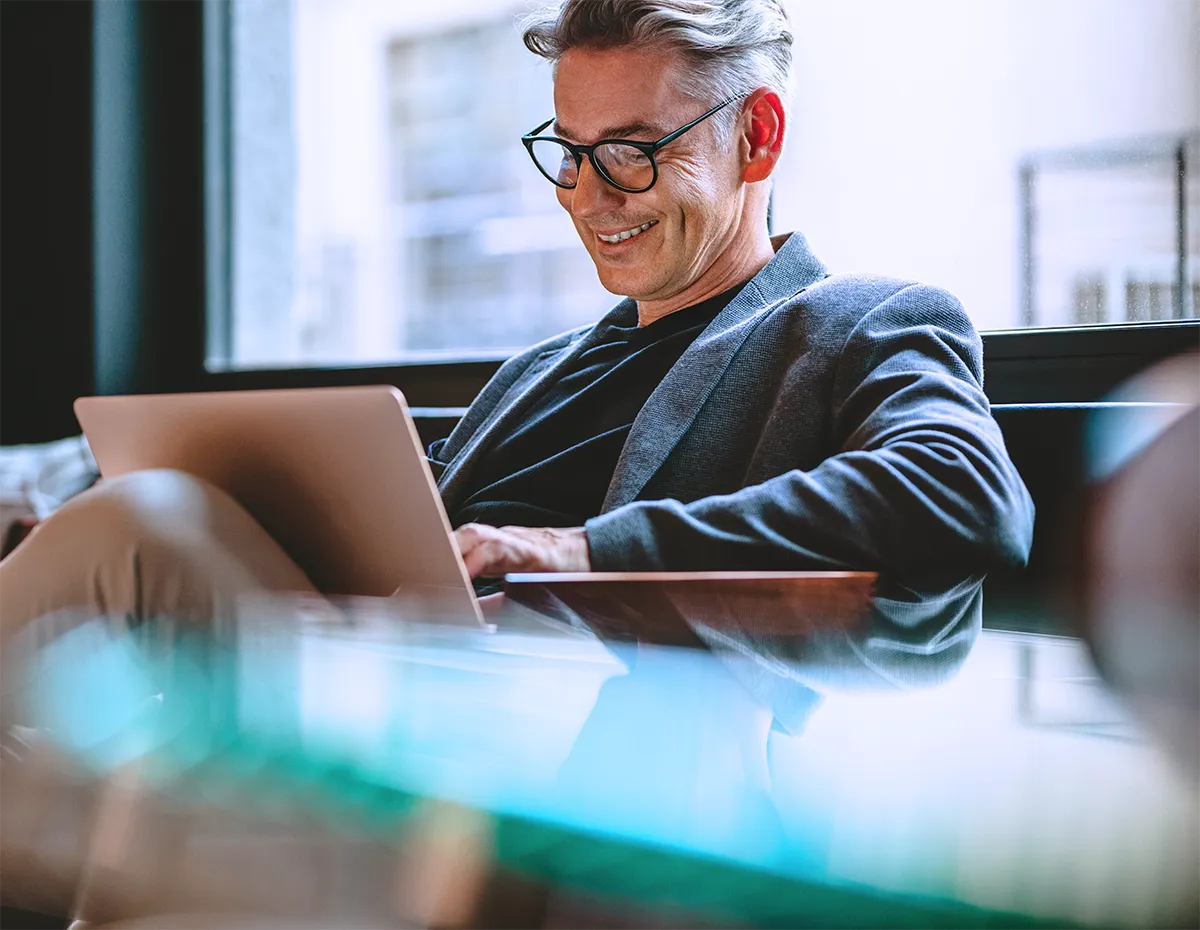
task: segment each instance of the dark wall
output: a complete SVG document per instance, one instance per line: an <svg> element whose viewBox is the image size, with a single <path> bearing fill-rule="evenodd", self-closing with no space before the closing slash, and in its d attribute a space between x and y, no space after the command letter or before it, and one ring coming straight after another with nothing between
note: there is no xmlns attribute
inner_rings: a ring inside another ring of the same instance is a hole
<svg viewBox="0 0 1200 930"><path fill-rule="evenodd" d="M104 0L95 4L93 64L95 109L93 141L95 242L95 381L97 393L111 394L185 390L193 387L203 367L205 313L203 8L199 0Z"/></svg>
<svg viewBox="0 0 1200 930"><path fill-rule="evenodd" d="M37 0L0 1L0 444L51 440L79 432L70 406L76 396L93 392L92 183L92 6L81 0L48 3Z"/></svg>

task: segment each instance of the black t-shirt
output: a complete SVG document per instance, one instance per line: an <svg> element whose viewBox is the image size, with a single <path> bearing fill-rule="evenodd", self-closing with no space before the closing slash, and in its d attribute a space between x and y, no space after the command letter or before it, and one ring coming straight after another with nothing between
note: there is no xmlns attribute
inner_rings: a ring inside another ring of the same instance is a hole
<svg viewBox="0 0 1200 930"><path fill-rule="evenodd" d="M506 435L500 437L475 468L461 506L450 516L454 527L470 522L498 525L577 527L599 514L617 462L635 417L659 383L700 333L739 292L743 284L695 305L672 313L642 328L635 317L607 324L595 344L581 355L572 368L535 403L523 421Z"/></svg>

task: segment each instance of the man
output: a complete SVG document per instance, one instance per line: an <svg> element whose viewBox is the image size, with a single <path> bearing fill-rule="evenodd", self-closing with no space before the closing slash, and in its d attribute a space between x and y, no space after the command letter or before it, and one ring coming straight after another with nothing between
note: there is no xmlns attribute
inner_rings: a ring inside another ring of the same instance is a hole
<svg viewBox="0 0 1200 930"><path fill-rule="evenodd" d="M1024 561L1030 541L1033 507L1006 454L982 392L979 342L956 300L936 289L876 277L829 277L798 235L773 250L766 223L770 179L784 143L791 35L778 2L671 2L585 0L565 4L529 24L524 41L555 64L553 133L571 145L531 144L566 209L608 290L630 296L597 325L538 346L506 364L447 442L432 449L449 513L478 520L457 530L472 575L497 576L517 570L599 570L867 568L903 574L948 568L977 570ZM653 153L611 145L587 152L587 144L616 137L652 143L701 117L703 121ZM576 516L580 525L562 529L492 528L496 523L542 524Z"/></svg>
<svg viewBox="0 0 1200 930"><path fill-rule="evenodd" d="M1032 536L1032 502L1010 461L982 390L981 343L957 301L939 289L880 277L829 275L798 234L772 242L766 229L769 186L785 140L791 37L779 0L570 0L528 23L526 46L555 63L554 118L522 140L571 217L605 287L627 297L596 325L542 343L505 363L449 437L430 448L431 461L471 577L493 580L510 571L870 568L902 578L979 572L1025 561ZM73 603L144 613L218 609L223 597L248 589L308 590L303 574L234 501L189 478L160 476L107 484L67 504L1 565L6 626Z"/></svg>

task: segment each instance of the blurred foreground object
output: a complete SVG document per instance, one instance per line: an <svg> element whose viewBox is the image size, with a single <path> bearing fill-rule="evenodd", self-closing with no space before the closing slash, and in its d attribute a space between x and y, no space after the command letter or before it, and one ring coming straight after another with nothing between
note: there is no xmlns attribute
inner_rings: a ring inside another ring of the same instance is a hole
<svg viewBox="0 0 1200 930"><path fill-rule="evenodd" d="M1157 365L1121 387L1111 399L1121 404L1094 416L1086 432L1085 452L1091 485L1086 495L1078 605L1082 626L1101 671L1122 691L1156 736L1191 777L1200 781L1200 353L1189 353Z"/></svg>
<svg viewBox="0 0 1200 930"><path fill-rule="evenodd" d="M566 624L483 629L426 625L398 618L390 601L263 600L208 630L162 618L133 630L90 617L58 619L18 642L24 656L6 655L3 708L8 725L1 770L0 865L5 903L95 921L135 921L128 926L467 927L689 926L848 927L1196 926L1200 830L1197 792L1174 773L1095 678L1080 641L980 631L981 578L926 594L880 584L864 617L823 624L824 600L808 615L762 616L768 599L690 598L671 588L656 606L664 631L692 629L707 645L691 648L601 638ZM565 610L597 609L599 593L630 611L645 609L647 593L540 588ZM1036 651L1039 676L1019 701L1020 653Z"/></svg>

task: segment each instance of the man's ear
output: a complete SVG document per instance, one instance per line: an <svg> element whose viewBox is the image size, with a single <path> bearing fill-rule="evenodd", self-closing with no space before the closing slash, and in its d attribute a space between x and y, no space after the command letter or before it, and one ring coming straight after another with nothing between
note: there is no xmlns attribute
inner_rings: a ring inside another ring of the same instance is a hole
<svg viewBox="0 0 1200 930"><path fill-rule="evenodd" d="M766 88L761 88L748 97L739 127L741 133L740 146L744 164L743 181L753 183L767 179L772 173L781 153L785 130L785 115L782 102L778 94Z"/></svg>

